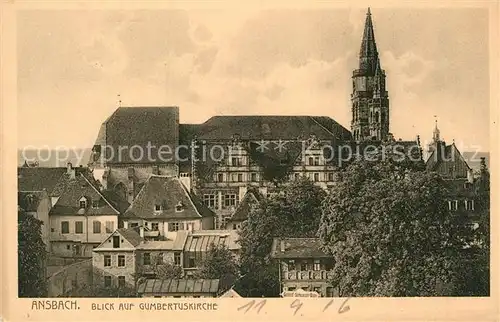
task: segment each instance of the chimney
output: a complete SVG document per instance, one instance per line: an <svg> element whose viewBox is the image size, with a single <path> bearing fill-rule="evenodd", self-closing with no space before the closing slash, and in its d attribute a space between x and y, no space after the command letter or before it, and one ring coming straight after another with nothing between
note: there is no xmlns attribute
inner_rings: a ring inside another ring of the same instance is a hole
<svg viewBox="0 0 500 322"><path fill-rule="evenodd" d="M72 167L72 163L68 162L67 165L67 174L71 177L69 178L73 179L75 178L75 174L76 170Z"/></svg>
<svg viewBox="0 0 500 322"><path fill-rule="evenodd" d="M139 229L140 237L143 238L144 238L144 226L141 225Z"/></svg>
<svg viewBox="0 0 500 322"><path fill-rule="evenodd" d="M467 179L469 183L473 183L474 181L473 171L472 169L468 169L467 174Z"/></svg>
<svg viewBox="0 0 500 322"><path fill-rule="evenodd" d="M286 248L285 247L285 242L284 240L280 240L280 250L281 252L285 252Z"/></svg>
<svg viewBox="0 0 500 322"><path fill-rule="evenodd" d="M159 167L156 165L155 164L152 168L152 174L157 175L159 175Z"/></svg>

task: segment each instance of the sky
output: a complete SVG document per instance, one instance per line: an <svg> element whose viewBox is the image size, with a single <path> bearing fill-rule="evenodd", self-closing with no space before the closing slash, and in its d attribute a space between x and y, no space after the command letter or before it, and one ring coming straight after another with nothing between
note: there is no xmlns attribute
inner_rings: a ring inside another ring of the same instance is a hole
<svg viewBox="0 0 500 322"><path fill-rule="evenodd" d="M92 147L101 123L118 107L120 98L123 106L180 106L180 123L201 123L215 115L306 115L329 116L350 130L350 99L352 70L356 69L366 13L366 9L356 8L315 10L296 9L252 10L46 10L20 11L17 16L18 99L18 147ZM419 134L423 144L431 139L436 115L442 137L449 143L453 140L465 150L489 151L489 83L488 10L476 8L421 9L411 8L371 8L375 34L382 67L386 72L390 103L390 130L397 139L412 140Z"/></svg>

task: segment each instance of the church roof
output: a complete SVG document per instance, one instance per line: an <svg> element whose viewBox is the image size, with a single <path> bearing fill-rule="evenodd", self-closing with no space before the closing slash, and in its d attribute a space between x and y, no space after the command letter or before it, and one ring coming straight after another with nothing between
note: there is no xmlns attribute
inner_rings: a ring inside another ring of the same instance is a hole
<svg viewBox="0 0 500 322"><path fill-rule="evenodd" d="M107 163L125 163L129 164L146 163L159 163L159 150L161 146L169 146L171 151L175 151L178 144L179 132L179 111L178 107L119 107L101 126L98 136L96 140L96 145L107 146L101 153L101 158L104 157ZM151 158L148 158L148 143L150 146ZM163 157L172 157L173 162L173 156L167 155ZM120 153L119 147L123 148Z"/></svg>

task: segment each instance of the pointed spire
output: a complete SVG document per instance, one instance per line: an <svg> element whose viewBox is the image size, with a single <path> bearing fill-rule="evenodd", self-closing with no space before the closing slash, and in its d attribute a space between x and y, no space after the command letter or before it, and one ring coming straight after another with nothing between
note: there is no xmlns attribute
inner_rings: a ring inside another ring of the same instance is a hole
<svg viewBox="0 0 500 322"><path fill-rule="evenodd" d="M367 69L374 72L378 58L378 53L376 45L371 14L370 8L368 8L365 23L362 41L359 55L360 57L360 69Z"/></svg>
<svg viewBox="0 0 500 322"><path fill-rule="evenodd" d="M434 116L435 118L435 128L433 132L433 138L434 142L436 142L440 141L440 130L438 128L436 115Z"/></svg>

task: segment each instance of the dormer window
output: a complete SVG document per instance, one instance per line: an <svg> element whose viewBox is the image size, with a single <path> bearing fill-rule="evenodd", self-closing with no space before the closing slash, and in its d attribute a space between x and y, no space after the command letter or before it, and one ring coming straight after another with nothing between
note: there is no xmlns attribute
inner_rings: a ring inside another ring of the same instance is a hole
<svg viewBox="0 0 500 322"><path fill-rule="evenodd" d="M99 208L99 200L93 200L92 203L92 208Z"/></svg>
<svg viewBox="0 0 500 322"><path fill-rule="evenodd" d="M80 209L84 209L87 208L87 199L84 197L82 197L79 201L79 207Z"/></svg>
<svg viewBox="0 0 500 322"><path fill-rule="evenodd" d="M180 212L184 210L184 204L181 202L179 202L175 207L176 212Z"/></svg>
<svg viewBox="0 0 500 322"><path fill-rule="evenodd" d="M160 204L156 204L155 207L155 211L162 211L162 205Z"/></svg>

